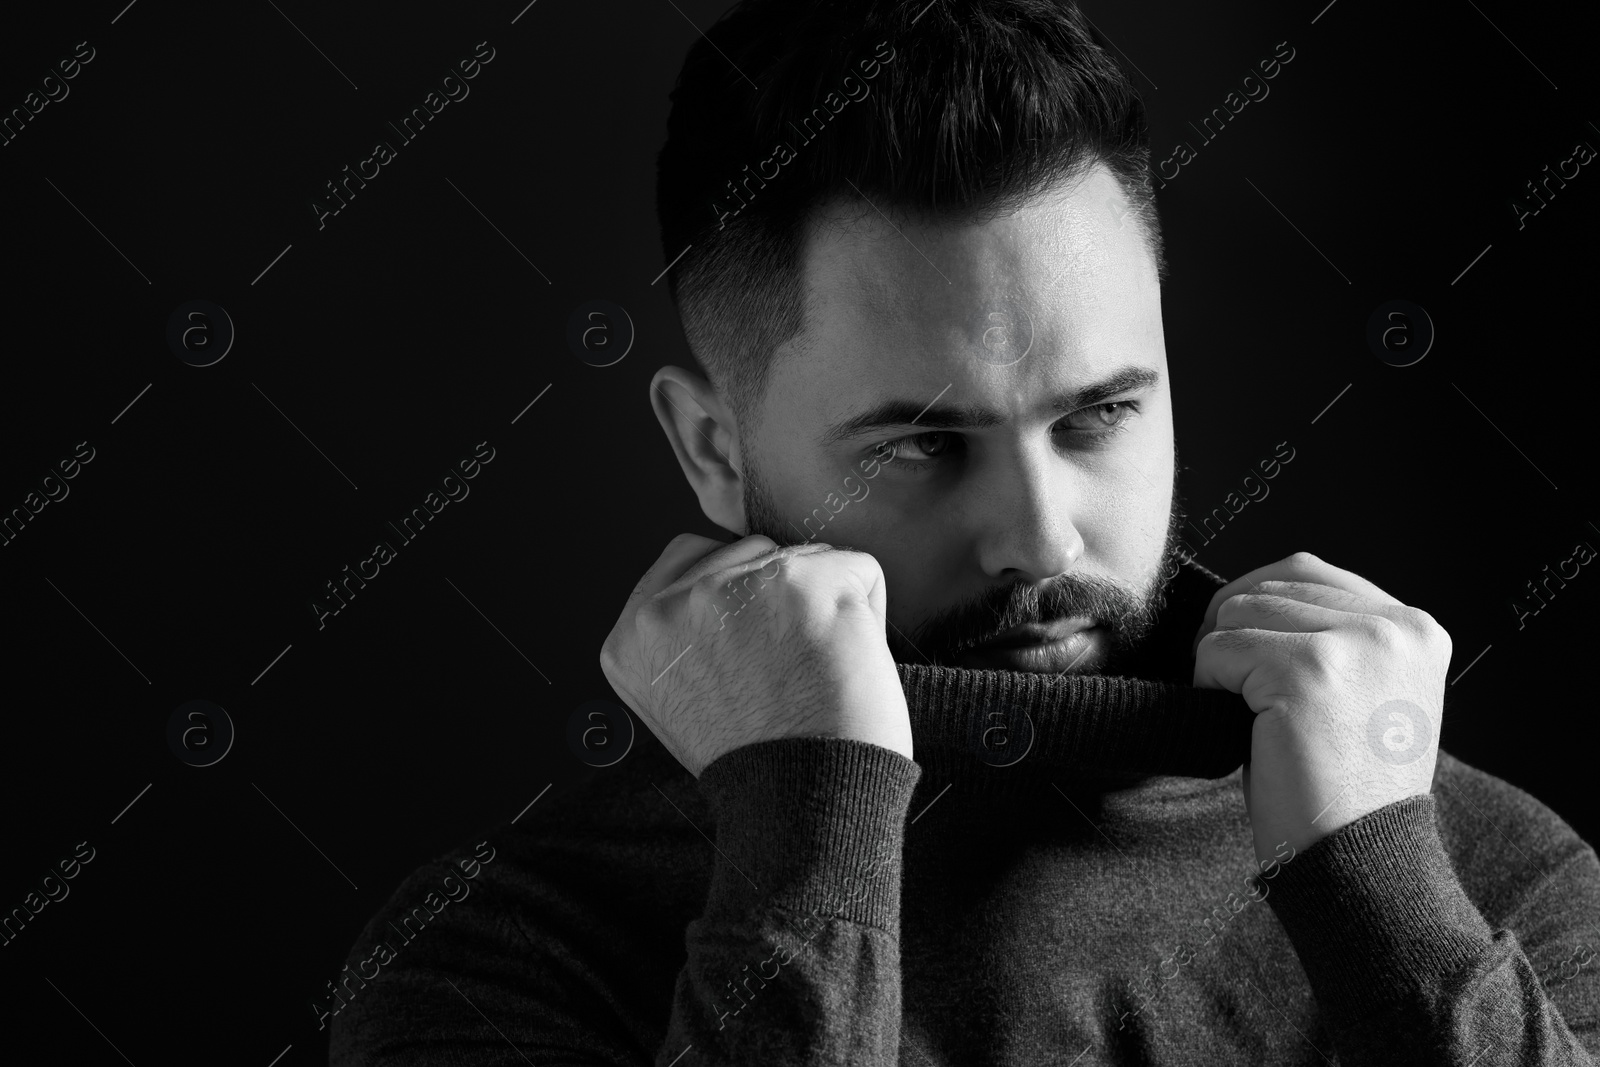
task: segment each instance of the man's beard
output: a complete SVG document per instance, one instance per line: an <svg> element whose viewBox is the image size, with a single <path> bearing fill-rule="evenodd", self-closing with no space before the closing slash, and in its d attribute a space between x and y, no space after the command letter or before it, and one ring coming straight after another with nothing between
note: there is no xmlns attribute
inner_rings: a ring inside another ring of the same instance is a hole
<svg viewBox="0 0 1600 1067"><path fill-rule="evenodd" d="M903 632L894 622L894 593L890 589L887 598L891 620L885 635L892 657L899 662L957 666L960 655L1018 625L1088 618L1108 637L1108 654L1092 668L1099 674L1135 673L1148 639L1167 606L1171 582L1188 556L1177 533L1186 520L1176 485L1179 466L1174 447L1174 473L1168 524L1156 569L1139 592L1107 579L1075 574L1057 575L1042 586L1022 580L991 588L937 613ZM752 459L746 455L743 476L746 535L762 534L781 546L809 543L790 522L783 519L773 504L771 492Z"/></svg>

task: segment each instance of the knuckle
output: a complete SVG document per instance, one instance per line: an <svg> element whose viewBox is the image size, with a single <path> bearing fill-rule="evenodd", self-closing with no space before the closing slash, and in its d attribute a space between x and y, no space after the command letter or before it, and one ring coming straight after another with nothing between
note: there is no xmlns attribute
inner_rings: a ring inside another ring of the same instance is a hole
<svg viewBox="0 0 1600 1067"><path fill-rule="evenodd" d="M1332 686L1335 681L1345 676L1352 657L1351 651L1345 643L1338 640L1325 631L1317 631L1305 635L1304 642L1311 654L1307 657L1307 669L1312 673L1315 684L1319 686Z"/></svg>
<svg viewBox="0 0 1600 1067"><path fill-rule="evenodd" d="M881 564L875 556L870 553L846 549L840 551L845 560L854 571L866 577L873 578L882 578Z"/></svg>
<svg viewBox="0 0 1600 1067"><path fill-rule="evenodd" d="M1371 614L1363 617L1363 625L1370 639L1385 653L1396 653L1405 650L1410 644L1408 629L1386 615Z"/></svg>
<svg viewBox="0 0 1600 1067"><path fill-rule="evenodd" d="M1307 551L1295 551L1284 561L1296 568L1309 568L1322 562L1319 557Z"/></svg>
<svg viewBox="0 0 1600 1067"><path fill-rule="evenodd" d="M1419 608L1407 607L1402 614L1414 632L1420 635L1426 645L1447 650L1453 648L1453 641L1448 631L1431 613Z"/></svg>
<svg viewBox="0 0 1600 1067"><path fill-rule="evenodd" d="M733 583L723 577L708 574L696 580L685 593L688 608L691 615L699 615L718 607L726 600L731 598L733 594L724 591L732 588Z"/></svg>
<svg viewBox="0 0 1600 1067"><path fill-rule="evenodd" d="M658 592L644 598L634 615L634 626L635 634L641 636L657 631L666 624L668 611L665 594Z"/></svg>

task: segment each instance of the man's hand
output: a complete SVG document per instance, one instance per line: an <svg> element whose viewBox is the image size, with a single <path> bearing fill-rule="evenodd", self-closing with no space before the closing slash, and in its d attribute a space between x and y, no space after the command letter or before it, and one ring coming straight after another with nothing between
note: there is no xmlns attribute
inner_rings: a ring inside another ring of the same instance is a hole
<svg viewBox="0 0 1600 1067"><path fill-rule="evenodd" d="M684 533L673 540L636 588L601 649L601 668L619 696L694 777L726 751L763 740L803 735L864 740L912 757L912 737L904 692L886 641L886 588L881 568L873 556L817 543L779 548L771 539L756 534L730 544Z"/></svg>
<svg viewBox="0 0 1600 1067"><path fill-rule="evenodd" d="M1299 851L1362 816L1405 797L1429 792L1435 767L1445 679L1453 647L1448 633L1425 611L1407 606L1363 578L1302 552L1255 570L1220 589L1212 599L1196 639L1194 685L1240 693L1255 713L1250 759L1243 771L1243 786L1258 859L1268 859L1275 844L1286 840Z"/></svg>

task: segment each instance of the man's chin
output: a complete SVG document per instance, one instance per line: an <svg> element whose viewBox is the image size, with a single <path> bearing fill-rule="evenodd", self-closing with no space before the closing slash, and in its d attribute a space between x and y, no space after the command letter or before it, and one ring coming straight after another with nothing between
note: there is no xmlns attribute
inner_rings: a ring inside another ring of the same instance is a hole
<svg viewBox="0 0 1600 1067"><path fill-rule="evenodd" d="M955 658L954 666L965 669L1020 671L1057 674L1066 673L1097 673L1107 661L1111 642L1103 626L1096 626L1076 632L1056 641L1008 648L984 648L968 650Z"/></svg>

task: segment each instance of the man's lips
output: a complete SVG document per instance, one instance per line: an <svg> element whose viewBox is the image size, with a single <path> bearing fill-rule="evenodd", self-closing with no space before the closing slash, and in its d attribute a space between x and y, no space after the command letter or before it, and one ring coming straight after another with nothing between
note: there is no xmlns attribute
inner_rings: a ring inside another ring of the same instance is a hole
<svg viewBox="0 0 1600 1067"><path fill-rule="evenodd" d="M1053 672L1058 673L1077 668L1081 670L1093 669L1099 662L1096 653L1104 650L1103 631L1090 620L1074 619L1044 625L1029 624L1009 630L1000 636L969 650L959 657L960 664L971 668Z"/></svg>
<svg viewBox="0 0 1600 1067"><path fill-rule="evenodd" d="M1027 623L1010 629L970 650L977 653L1022 648L1054 642L1095 626L1094 620L1086 618L1075 618L1046 623Z"/></svg>

